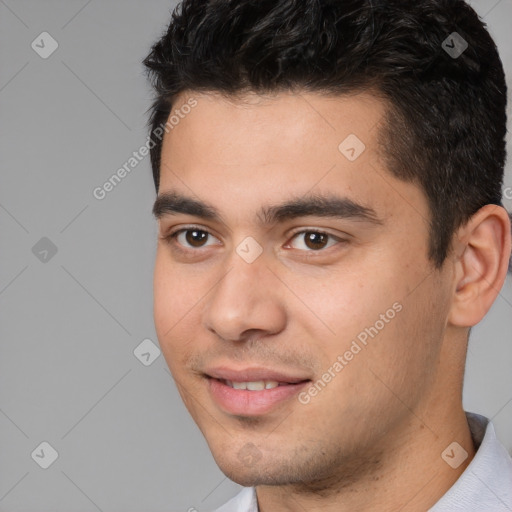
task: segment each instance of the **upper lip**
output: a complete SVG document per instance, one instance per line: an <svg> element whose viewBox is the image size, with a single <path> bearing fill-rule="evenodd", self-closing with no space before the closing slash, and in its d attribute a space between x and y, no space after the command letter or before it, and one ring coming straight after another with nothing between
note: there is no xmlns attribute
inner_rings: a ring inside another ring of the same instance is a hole
<svg viewBox="0 0 512 512"><path fill-rule="evenodd" d="M289 383L293 384L309 380L311 379L306 376L301 376L296 373L294 374L290 371L275 370L275 369L260 367L232 368L223 366L209 368L203 372L208 376L217 379L238 382L273 381L284 383Z"/></svg>

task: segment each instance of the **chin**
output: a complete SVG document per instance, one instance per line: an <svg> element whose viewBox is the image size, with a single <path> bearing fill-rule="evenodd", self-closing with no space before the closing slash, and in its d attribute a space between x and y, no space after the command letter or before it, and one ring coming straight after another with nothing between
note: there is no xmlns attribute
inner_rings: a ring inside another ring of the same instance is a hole
<svg viewBox="0 0 512 512"><path fill-rule="evenodd" d="M245 470L236 470L228 471L222 468L220 468L224 475L234 482L244 487L253 487L259 485L263 483L257 474L251 474L254 472L248 472Z"/></svg>
<svg viewBox="0 0 512 512"><path fill-rule="evenodd" d="M214 454L214 457L221 471L230 479L236 483L245 487L251 487L259 485L284 485L297 483L301 482L304 475L298 474L297 468L291 468L286 464L282 464L277 461L270 461L264 458L254 461L240 461L236 454L232 456L225 454L218 456Z"/></svg>
<svg viewBox="0 0 512 512"><path fill-rule="evenodd" d="M219 466L221 470L229 479L242 486L247 487L253 487L259 485L280 485L290 482L286 478L285 480L281 470L277 475L270 472L265 468L257 468L227 467Z"/></svg>
<svg viewBox="0 0 512 512"><path fill-rule="evenodd" d="M242 451L242 455L237 456L237 453L225 453L219 454L213 453L214 458L221 471L230 479L240 485L247 487L264 484L273 484L277 475L272 475L268 466L268 462L264 462L262 458L256 459L257 455L252 459Z"/></svg>

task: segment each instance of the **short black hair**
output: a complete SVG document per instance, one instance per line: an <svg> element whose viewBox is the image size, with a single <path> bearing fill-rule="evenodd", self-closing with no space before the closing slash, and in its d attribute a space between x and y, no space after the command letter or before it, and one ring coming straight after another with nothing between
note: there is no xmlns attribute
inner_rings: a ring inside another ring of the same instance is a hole
<svg viewBox="0 0 512 512"><path fill-rule="evenodd" d="M501 205L506 148L506 115L507 89L503 67L495 43L475 11L462 0L185 0L174 9L168 29L143 61L156 93L149 121L152 136L168 119L177 94L185 91L214 92L229 96L252 92L264 94L285 91L299 91L341 95L372 90L388 103L386 118L380 131L380 144L390 172L400 179L417 184L425 192L431 213L429 257L437 267L441 266L449 252L454 231L486 204ZM153 137L155 145L151 150L151 164L156 191L159 186L162 138Z"/></svg>

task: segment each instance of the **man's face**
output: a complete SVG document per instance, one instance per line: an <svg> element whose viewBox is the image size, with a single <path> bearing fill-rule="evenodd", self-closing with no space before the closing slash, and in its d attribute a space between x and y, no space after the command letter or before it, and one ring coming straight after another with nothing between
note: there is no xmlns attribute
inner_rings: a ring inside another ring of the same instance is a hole
<svg viewBox="0 0 512 512"><path fill-rule="evenodd" d="M427 260L429 209L419 187L397 180L386 169L377 141L385 104L367 94L330 98L312 93L297 95L283 93L263 99L248 95L243 103L216 95L185 94L174 107L178 108L192 96L199 102L164 138L159 195L175 194L160 207L160 230L154 278L154 315L159 342L185 404L204 435L219 466L232 479L244 485L292 483L332 477L340 471L378 461L380 453L402 442L412 424L421 428L411 411L422 411L435 398L442 341L450 304L450 281Z"/></svg>

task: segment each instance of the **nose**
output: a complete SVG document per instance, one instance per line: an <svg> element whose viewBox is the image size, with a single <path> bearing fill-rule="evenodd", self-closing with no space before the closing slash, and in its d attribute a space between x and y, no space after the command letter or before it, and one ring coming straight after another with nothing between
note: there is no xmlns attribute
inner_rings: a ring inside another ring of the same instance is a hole
<svg viewBox="0 0 512 512"><path fill-rule="evenodd" d="M202 319L205 328L214 333L221 339L231 341L242 341L254 337L258 338L281 332L286 324L286 310L281 299L281 283L266 265L263 256L254 262L248 264L235 253L230 261L227 271L207 297L204 305Z"/></svg>

